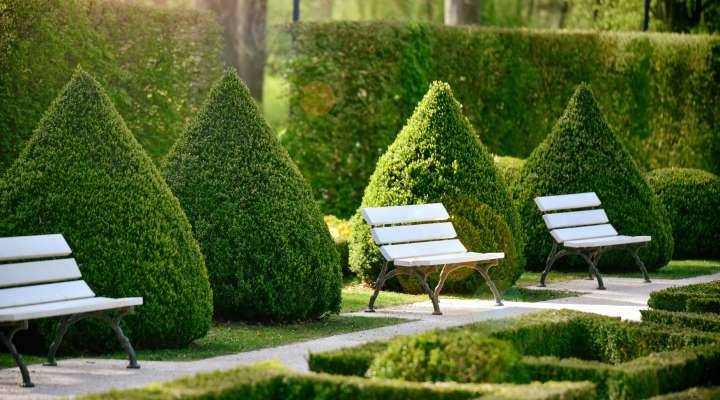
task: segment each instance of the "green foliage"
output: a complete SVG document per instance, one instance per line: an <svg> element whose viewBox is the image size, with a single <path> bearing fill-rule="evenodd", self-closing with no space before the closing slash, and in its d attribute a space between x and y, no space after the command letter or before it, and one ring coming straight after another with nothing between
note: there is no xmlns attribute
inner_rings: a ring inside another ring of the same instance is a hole
<svg viewBox="0 0 720 400"><path fill-rule="evenodd" d="M720 399L720 387L717 386L713 387L696 387L680 392L672 393L664 395L652 397L650 400L716 400Z"/></svg>
<svg viewBox="0 0 720 400"><path fill-rule="evenodd" d="M294 25L297 55L288 66L291 115L284 143L315 191L325 213L345 218L354 214L377 160L391 143L432 80L448 81L480 138L492 153L526 158L551 129L579 82L588 81L602 95L600 101L608 122L643 170L667 166L699 168L720 174L720 102L715 101L720 88L719 40L718 36L629 33L536 31L415 24L330 22ZM322 92L305 89L322 86Z"/></svg>
<svg viewBox="0 0 720 400"><path fill-rule="evenodd" d="M213 289L216 315L240 319L287 321L317 318L329 312L338 312L340 304L341 272L332 239L305 181L262 117L247 88L233 70L228 70L213 88L206 103L170 152L164 167L166 180L184 207L204 253Z"/></svg>
<svg viewBox="0 0 720 400"><path fill-rule="evenodd" d="M435 331L409 337L399 337L390 342L385 350L376 356L367 372L367 376L373 378L398 379L421 382L450 381L468 383L499 382L524 382L520 376L523 372L519 365L521 356L509 343L486 336L480 333L467 331L456 331L451 333Z"/></svg>
<svg viewBox="0 0 720 400"><path fill-rule="evenodd" d="M495 165L507 184L511 197L514 197L515 193L520 189L517 186L521 171L525 163L525 160L519 158L507 156L495 156L494 159Z"/></svg>
<svg viewBox="0 0 720 400"><path fill-rule="evenodd" d="M329 230L334 242L339 258L343 276L351 276L353 274L349 267L349 244L352 232L352 227L349 221L338 218L332 215L324 215L324 220Z"/></svg>
<svg viewBox="0 0 720 400"><path fill-rule="evenodd" d="M205 335L210 326L212 312L211 293L205 264L186 217L177 201L152 162L132 135L100 84L79 68L48 110L21 155L7 171L0 190L0 236L15 236L45 233L62 233L72 248L84 278L97 295L111 297L142 296L145 303L125 320L125 331L137 348L182 346ZM108 326L84 321L71 328L64 342L78 349L97 350L116 345L114 336ZM42 320L46 342L53 338L54 328L50 321Z"/></svg>
<svg viewBox="0 0 720 400"><path fill-rule="evenodd" d="M646 309L641 311L643 321L653 322L673 326L709 332L720 332L720 315L715 315L711 313L699 313L677 312L655 309Z"/></svg>
<svg viewBox="0 0 720 400"><path fill-rule="evenodd" d="M501 292L511 286L523 271L522 236L517 212L513 206L503 179L499 175L489 154L462 113L460 104L455 100L449 85L435 81L393 143L379 161L365 193L361 207L371 207L442 202L450 214L460 239L469 250L481 252L504 251L506 255L499 265L491 269L491 276ZM353 228L350 250L350 268L366 282L374 282L382 266L382 257L370 234L370 227L362 220L359 208L352 220ZM484 279L475 271L467 270L463 273L450 275L445 286L446 291L472 292L486 288ZM388 281L390 285L400 283L406 291L419 291L420 287L414 277Z"/></svg>
<svg viewBox="0 0 720 400"><path fill-rule="evenodd" d="M619 319L566 310L535 313L511 319L482 322L442 332L449 337L466 337L481 334L508 342L524 355L520 365L526 374L513 374L508 378L509 382L522 382L528 378L534 381L578 381L589 380L597 385L598 398L620 399L641 398L684 389L695 385L719 382L715 372L720 365L720 335L716 332L702 332L651 323L624 322ZM311 355L311 370L355 375L368 368L390 349L389 342L376 342L351 349ZM440 346L432 341L424 341L428 348L422 349L427 353ZM444 362L442 352L436 353L436 363ZM404 341L407 345L413 340L405 337ZM412 348L406 345L405 350L412 353Z"/></svg>
<svg viewBox="0 0 720 400"><path fill-rule="evenodd" d="M715 281L711 282L684 286L673 287L659 291L651 292L648 304L651 308L670 311L707 312L720 313L720 281Z"/></svg>
<svg viewBox="0 0 720 400"><path fill-rule="evenodd" d="M550 134L533 152L527 160L521 172L517 185L519 189L515 196L527 238L525 249L529 269L541 270L550 251L552 240L534 201L534 197L570 193L595 192L599 197L611 223L622 235L650 235L652 240L640 255L649 270L655 270L667 264L672 257L673 241L670 223L664 209L638 169L633 159L608 126L588 85L582 83L569 101L565 111ZM627 270L637 268L630 256L623 252L612 252L603 256L600 262L600 269ZM578 257L566 257L555 263L559 268L571 266L583 270L588 268Z"/></svg>
<svg viewBox="0 0 720 400"><path fill-rule="evenodd" d="M189 119L196 111L211 84L222 72L222 46L220 30L212 15L189 9L167 9L134 5L127 1L57 0L0 0L0 172L16 158L46 109L68 80L78 63L98 77L129 127L137 136L138 140L155 160L164 155Z"/></svg>
<svg viewBox="0 0 720 400"><path fill-rule="evenodd" d="M451 383L435 384L344 377L322 374L308 374L295 372L275 363L262 363L256 365L239 367L233 370L208 373L164 383L151 385L144 388L110 392L81 397L82 400L130 400L213 399L282 400L331 399L382 400L433 400L490 399L577 400L594 398L594 385L586 382L556 382L515 385L488 384L482 385Z"/></svg>
<svg viewBox="0 0 720 400"><path fill-rule="evenodd" d="M720 178L712 173L696 169L674 168L665 168L652 171L646 175L650 186L664 204L669 216L675 240L674 257L679 258L720 258L720 196Z"/></svg>

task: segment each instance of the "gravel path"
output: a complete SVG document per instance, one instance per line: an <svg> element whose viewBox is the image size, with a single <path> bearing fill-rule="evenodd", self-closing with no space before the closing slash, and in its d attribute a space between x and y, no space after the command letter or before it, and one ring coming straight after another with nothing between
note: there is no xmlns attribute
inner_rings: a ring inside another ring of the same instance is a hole
<svg viewBox="0 0 720 400"><path fill-rule="evenodd" d="M434 329L442 329L484 320L520 315L544 309L558 309L565 308L636 320L640 319L640 309L645 308L650 292L673 286L720 280L720 273L679 280L656 280L648 284L639 279L606 277L605 284L608 290L602 291L595 290L596 282L586 280L575 280L550 284L547 288L585 292L582 296L557 299L538 303L506 302L504 307L495 307L492 301L441 299L442 316L431 316L432 308L430 301L381 309L376 314L356 313L348 315L400 317L415 321L369 330L339 335L276 347L194 361L140 361L142 367L139 371L125 369L126 362L122 360L92 359L80 359L62 360L57 367L47 367L37 364L29 366L35 387L28 389L19 386L20 378L17 368L0 370L0 398L11 400L44 399L107 391L113 389L143 386L151 382L164 381L198 373L250 364L265 360L277 360L290 367L303 371L307 370L307 353L355 346L372 340L385 339L400 335L408 335Z"/></svg>

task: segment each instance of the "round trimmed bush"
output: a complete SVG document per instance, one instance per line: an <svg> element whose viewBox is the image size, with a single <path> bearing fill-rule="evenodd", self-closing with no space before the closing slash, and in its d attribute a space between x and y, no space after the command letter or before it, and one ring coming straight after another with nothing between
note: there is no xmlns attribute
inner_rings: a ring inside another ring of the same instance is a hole
<svg viewBox="0 0 720 400"><path fill-rule="evenodd" d="M652 171L647 174L648 183L664 205L669 216L675 241L674 254L676 258L720 258L720 178L713 174L699 169L677 168L664 168Z"/></svg>
<svg viewBox="0 0 720 400"><path fill-rule="evenodd" d="M0 186L0 236L60 233L65 236L80 267L83 277L98 296L114 297L139 296L144 297L144 304L123 320L123 328L136 348L183 346L206 334L210 326L212 312L211 291L203 258L185 214L152 162L132 135L109 99L95 79L78 69L46 113L24 151L7 172ZM110 327L88 318L71 328L63 344L76 349L96 351L119 347ZM41 320L37 326L48 342L54 337L54 323L49 320Z"/></svg>
<svg viewBox="0 0 720 400"><path fill-rule="evenodd" d="M408 337L400 337L393 340L383 352L376 356L367 372L367 377L390 379L401 379L409 381L427 382L450 381L466 383L522 382L524 379L520 353L509 343L474 332L462 330L451 332L440 332L436 331Z"/></svg>
<svg viewBox="0 0 720 400"><path fill-rule="evenodd" d="M246 86L233 70L228 70L213 88L202 109L168 155L164 169L167 181L185 209L205 256L213 290L216 315L230 319L286 321L313 319L339 310L342 279L338 257L329 231L304 179L261 115Z"/></svg>
<svg viewBox="0 0 720 400"><path fill-rule="evenodd" d="M503 291L514 283L523 270L522 237L518 214L512 203L504 181L495 167L492 158L461 111L461 106L454 98L448 84L435 81L394 142L380 159L367 187L361 207L351 221L350 268L366 282L373 283L382 267L383 259L370 234L370 229L360 215L360 209L370 207L441 202L446 206L460 238L470 251L485 252L505 251L507 257L489 271L499 290ZM444 292L465 292L488 291L484 280L478 273L468 269L448 276ZM402 276L387 282L387 288L419 293L420 287L415 278ZM437 280L437 273L430 280Z"/></svg>
<svg viewBox="0 0 720 400"><path fill-rule="evenodd" d="M540 196L587 192L596 192L611 222L621 235L650 235L653 239L640 255L648 270L655 270L666 264L672 258L673 240L669 219L657 196L653 193L630 155L610 129L600 111L588 84L580 84L552 131L528 158L520 174L515 199L520 212L526 237L525 254L528 270L542 270L552 245L552 240L533 199ZM600 260L600 270L638 270L632 259L626 252L613 251L605 254ZM552 268L587 271L587 267L580 258L571 256L560 259Z"/></svg>

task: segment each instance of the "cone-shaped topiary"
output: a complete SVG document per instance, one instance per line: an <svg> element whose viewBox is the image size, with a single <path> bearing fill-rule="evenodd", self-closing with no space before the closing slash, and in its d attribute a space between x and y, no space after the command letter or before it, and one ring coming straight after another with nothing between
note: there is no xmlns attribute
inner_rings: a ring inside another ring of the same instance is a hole
<svg viewBox="0 0 720 400"><path fill-rule="evenodd" d="M216 314L228 318L283 321L315 318L327 313L340 311L341 270L333 241L306 182L261 115L247 88L234 71L228 70L214 87L202 109L171 151L164 167L167 181L185 209L204 253L213 289Z"/></svg>
<svg viewBox="0 0 720 400"><path fill-rule="evenodd" d="M369 207L442 202L448 210L461 240L469 250L481 252L504 251L507 255L499 265L491 269L491 276L501 292L514 283L523 270L521 226L503 179L495 167L491 156L476 135L468 120L462 115L461 106L454 98L449 85L441 82L434 82L394 142L380 159L366 189L361 207ZM353 228L350 255L351 268L366 282L374 282L384 261L372 239L368 228L358 211L352 220ZM487 289L483 278L473 270L449 276L444 291L471 292ZM415 279L405 278L387 281L388 287L398 289L398 281L405 291L421 291Z"/></svg>
<svg viewBox="0 0 720 400"><path fill-rule="evenodd" d="M0 236L60 233L67 239L79 264L84 278L97 295L110 297L143 296L144 304L136 308L136 313L124 319L125 332L137 348L182 346L206 334L210 326L212 313L211 291L203 258L184 212L152 162L132 135L109 99L95 79L78 68L71 80L49 108L27 146L6 174L0 189ZM63 343L78 349L100 350L117 345L110 328L85 319L71 329ZM40 321L40 331L51 341L54 331L49 320Z"/></svg>
<svg viewBox="0 0 720 400"><path fill-rule="evenodd" d="M651 235L652 239L647 248L641 251L640 255L649 270L654 270L666 264L672 257L673 242L669 220L659 200L651 190L632 158L610 129L600 111L588 84L581 84L576 90L562 115L547 138L537 147L526 161L521 172L514 196L522 218L526 242L525 253L528 269L542 270L552 245L552 239L533 200L536 196L542 196L584 192L596 192L599 197L611 223L622 235ZM600 269L637 271L634 262L625 252L608 252L600 260ZM575 268L586 271L587 267L579 257L565 257L556 263L557 268Z"/></svg>
<svg viewBox="0 0 720 400"><path fill-rule="evenodd" d="M681 168L665 168L652 171L647 174L648 182L669 214L675 240L674 257L679 258L720 258L720 178L712 173L697 169Z"/></svg>

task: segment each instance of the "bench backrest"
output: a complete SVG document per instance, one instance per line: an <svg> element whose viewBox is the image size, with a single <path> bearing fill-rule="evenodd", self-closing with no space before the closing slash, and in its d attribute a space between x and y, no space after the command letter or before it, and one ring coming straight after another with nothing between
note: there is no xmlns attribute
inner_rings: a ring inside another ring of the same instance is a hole
<svg viewBox="0 0 720 400"><path fill-rule="evenodd" d="M539 210L544 213L543 219L552 236L556 242L561 243L566 241L616 236L619 234L610 223L604 209L596 208L602 204L595 192L583 193L536 197L535 202Z"/></svg>
<svg viewBox="0 0 720 400"><path fill-rule="evenodd" d="M366 208L361 211L363 218L371 227L371 234L386 260L390 261L401 258L419 257L461 253L468 251L457 238L456 232L451 222L447 222L449 215L444 206L440 203L429 204Z"/></svg>
<svg viewBox="0 0 720 400"><path fill-rule="evenodd" d="M0 308L23 306L60 301L94 297L95 295L82 278L76 261L72 258L57 258L69 256L72 251L62 235L58 234L42 235L0 238L0 262L5 262L0 265Z"/></svg>

